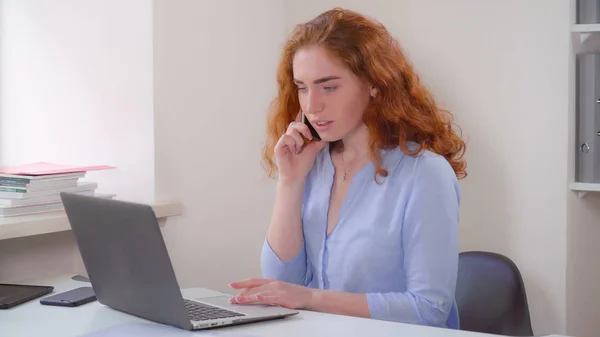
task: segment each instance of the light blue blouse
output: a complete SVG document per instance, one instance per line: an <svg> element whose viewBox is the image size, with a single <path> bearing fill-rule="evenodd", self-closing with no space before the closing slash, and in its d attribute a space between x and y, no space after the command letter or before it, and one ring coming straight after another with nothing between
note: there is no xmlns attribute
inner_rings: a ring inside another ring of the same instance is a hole
<svg viewBox="0 0 600 337"><path fill-rule="evenodd" d="M302 212L304 244L297 256L288 261L281 261L265 239L261 257L263 276L318 289L326 289L357 293L365 293L372 318L377 319L459 329L459 318L454 296L458 266L458 229L460 194L458 182L451 166L442 156L426 151L417 157L406 156L399 148L382 151L383 164L389 174L386 178L378 176L379 185L374 180L375 167L373 163L368 164L355 174L340 210L338 224L330 235L326 236L329 200L335 172L328 145L317 156L315 163L306 180Z"/></svg>

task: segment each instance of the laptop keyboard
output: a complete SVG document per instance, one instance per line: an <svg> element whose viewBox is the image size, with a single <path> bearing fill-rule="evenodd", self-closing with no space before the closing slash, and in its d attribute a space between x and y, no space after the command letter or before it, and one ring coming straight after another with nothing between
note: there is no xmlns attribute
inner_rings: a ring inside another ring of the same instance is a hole
<svg viewBox="0 0 600 337"><path fill-rule="evenodd" d="M217 307L188 300L184 300L187 311L188 311L189 317L192 321L202 321L214 319L227 318L245 316L245 315L240 313L231 311Z"/></svg>

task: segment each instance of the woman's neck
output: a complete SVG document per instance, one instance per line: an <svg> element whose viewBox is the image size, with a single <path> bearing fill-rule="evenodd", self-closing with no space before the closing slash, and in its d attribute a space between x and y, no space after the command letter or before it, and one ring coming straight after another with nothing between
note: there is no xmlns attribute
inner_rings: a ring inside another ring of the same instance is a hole
<svg viewBox="0 0 600 337"><path fill-rule="evenodd" d="M343 153L344 159L350 162L355 160L368 154L369 148L369 137L368 128L362 123L359 127L347 135L342 139L336 143L334 148L336 152Z"/></svg>

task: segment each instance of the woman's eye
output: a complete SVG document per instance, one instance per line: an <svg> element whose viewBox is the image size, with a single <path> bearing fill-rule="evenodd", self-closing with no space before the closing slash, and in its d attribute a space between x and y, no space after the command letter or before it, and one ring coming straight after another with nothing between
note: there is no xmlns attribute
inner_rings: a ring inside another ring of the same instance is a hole
<svg viewBox="0 0 600 337"><path fill-rule="evenodd" d="M326 90L324 91L332 91L336 89L338 87L336 86L327 86L323 88Z"/></svg>
<svg viewBox="0 0 600 337"><path fill-rule="evenodd" d="M306 88L300 87L299 86L298 91L302 92L306 91Z"/></svg>

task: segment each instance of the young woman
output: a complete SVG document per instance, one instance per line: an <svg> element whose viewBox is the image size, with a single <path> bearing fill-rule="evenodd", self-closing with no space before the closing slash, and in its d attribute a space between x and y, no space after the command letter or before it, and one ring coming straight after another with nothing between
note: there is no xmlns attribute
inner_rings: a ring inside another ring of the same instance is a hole
<svg viewBox="0 0 600 337"><path fill-rule="evenodd" d="M265 241L261 259L264 277L235 282L230 285L242 292L231 299L232 303L262 303L307 310L458 329L459 319L454 297L458 259L459 179L465 176L464 143L451 127L452 116L437 107L432 96L422 85L397 43L383 26L349 10L333 9L296 28L285 46L277 77L279 93L268 124L269 138L265 153L266 161L278 178L273 215ZM302 111L322 140L316 140L301 119Z"/></svg>

